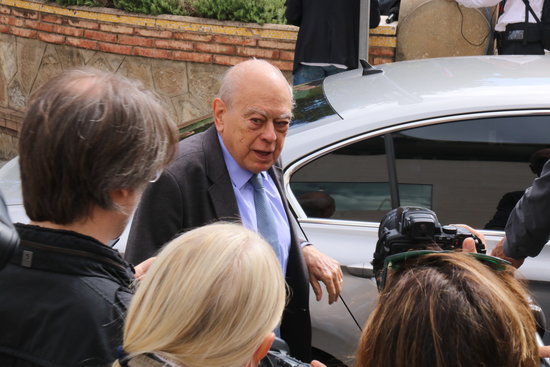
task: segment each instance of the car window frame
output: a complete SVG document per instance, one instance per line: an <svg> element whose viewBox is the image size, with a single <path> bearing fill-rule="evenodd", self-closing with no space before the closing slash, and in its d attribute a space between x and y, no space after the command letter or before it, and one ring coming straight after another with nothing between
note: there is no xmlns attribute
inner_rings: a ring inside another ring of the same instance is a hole
<svg viewBox="0 0 550 367"><path fill-rule="evenodd" d="M345 219L321 218L308 217L300 205L290 186L290 180L293 174L312 161L341 148L363 140L385 135L388 136L393 133L399 131L433 125L477 119L543 115L550 115L550 109L524 109L520 110L508 110L468 113L464 113L430 118L397 123L387 127L364 132L332 144L295 160L285 165L283 179L288 201L299 223L328 224L361 227L378 228L379 222L364 221ZM394 196L397 192L396 188L398 184L395 173L395 151L393 150L390 155L386 152L388 167L388 175L392 207L400 202ZM484 233L502 234L505 232L498 230L492 230L478 229ZM392 139L384 139L386 148L393 145ZM340 123L345 125L345 120Z"/></svg>

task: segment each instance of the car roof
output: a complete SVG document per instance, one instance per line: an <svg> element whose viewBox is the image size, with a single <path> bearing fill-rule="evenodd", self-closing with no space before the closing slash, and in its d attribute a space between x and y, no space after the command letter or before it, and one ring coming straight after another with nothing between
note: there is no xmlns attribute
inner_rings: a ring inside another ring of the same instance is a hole
<svg viewBox="0 0 550 367"><path fill-rule="evenodd" d="M301 125L290 130L282 157L285 165L297 159L305 152L313 151L338 141L369 131L403 123L452 115L494 111L543 109L550 108L550 57L542 56L473 56L417 60L384 64L376 67L384 72L363 76L361 68L325 78L323 85L326 98L332 107L339 116Z"/></svg>

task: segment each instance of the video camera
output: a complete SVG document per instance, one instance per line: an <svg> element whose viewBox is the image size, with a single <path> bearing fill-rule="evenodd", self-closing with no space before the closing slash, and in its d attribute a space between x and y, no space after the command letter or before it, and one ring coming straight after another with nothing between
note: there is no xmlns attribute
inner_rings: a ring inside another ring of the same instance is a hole
<svg viewBox="0 0 550 367"><path fill-rule="evenodd" d="M476 236L465 228L451 225L441 226L435 213L428 208L412 207L399 207L388 212L381 220L378 234L379 238L376 247L372 264L377 283L380 284L380 276L386 256L411 250L431 249L450 250L461 249L463 240L467 238L473 238L478 253L486 253L485 244Z"/></svg>

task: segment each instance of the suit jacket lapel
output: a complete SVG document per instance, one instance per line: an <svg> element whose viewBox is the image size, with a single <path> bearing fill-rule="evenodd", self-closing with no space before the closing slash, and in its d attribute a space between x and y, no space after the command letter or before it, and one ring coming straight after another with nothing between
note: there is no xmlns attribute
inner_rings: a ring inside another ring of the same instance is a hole
<svg viewBox="0 0 550 367"><path fill-rule="evenodd" d="M286 198L285 191L283 187L283 169L282 171L280 160L279 160L270 168L268 172L274 181L281 198L287 217L289 222L291 234L291 242L298 243L302 242L306 240L300 227L297 222L295 217L290 207Z"/></svg>
<svg viewBox="0 0 550 367"><path fill-rule="evenodd" d="M278 190L286 210L288 213L288 207L287 209L286 202L284 192L282 185L283 179L283 175L282 170L280 166L280 162L278 160L268 171L269 174L273 180Z"/></svg>
<svg viewBox="0 0 550 367"><path fill-rule="evenodd" d="M205 138L203 142L203 148L205 153L206 173L211 183L208 192L218 220L240 221L240 216L231 181L227 170L218 138L217 131L213 125L205 133Z"/></svg>

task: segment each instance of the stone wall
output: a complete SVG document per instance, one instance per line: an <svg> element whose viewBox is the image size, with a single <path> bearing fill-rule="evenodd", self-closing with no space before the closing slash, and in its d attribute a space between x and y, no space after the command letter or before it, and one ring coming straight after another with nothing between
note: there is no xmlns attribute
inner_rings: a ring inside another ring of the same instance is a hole
<svg viewBox="0 0 550 367"><path fill-rule="evenodd" d="M61 7L40 1L18 0L0 0L0 158L12 157L16 151L16 139L24 109L32 93L47 80L65 69L86 66L112 71L140 80L162 98L179 124L210 112L210 102L217 90L221 76L228 67L251 57L263 58L280 68L290 80L297 27L285 25L262 25L234 22L223 22L199 18L175 16L149 16L132 14L110 9L79 7ZM376 64L393 61L395 57L395 27L383 26L371 31L369 62Z"/></svg>

